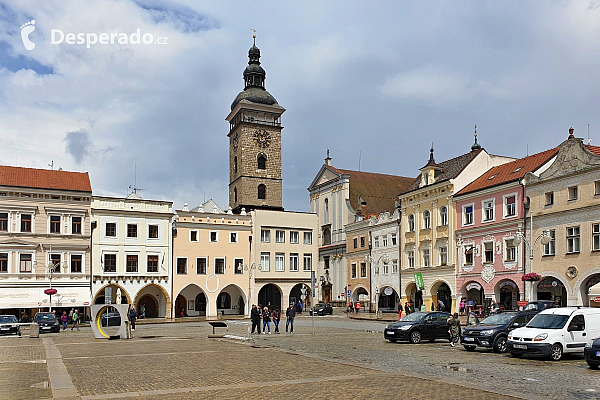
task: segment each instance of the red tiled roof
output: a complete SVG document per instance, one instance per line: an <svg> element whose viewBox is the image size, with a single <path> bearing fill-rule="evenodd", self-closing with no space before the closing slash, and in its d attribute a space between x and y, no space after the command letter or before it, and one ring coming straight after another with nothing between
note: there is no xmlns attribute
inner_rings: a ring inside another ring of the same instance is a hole
<svg viewBox="0 0 600 400"><path fill-rule="evenodd" d="M88 173L73 172L67 171L39 169L18 167L6 166L0 166L0 185L5 186L24 187L46 189L69 190L75 191L90 192L92 191L91 185Z"/></svg>
<svg viewBox="0 0 600 400"><path fill-rule="evenodd" d="M361 208L361 213L366 216L379 214L386 211L391 212L395 211L395 203L398 193L403 192L412 182L413 178L392 175L346 170L330 167L339 173L350 175L349 199L352 207L356 212ZM360 205L359 196L366 204Z"/></svg>
<svg viewBox="0 0 600 400"><path fill-rule="evenodd" d="M587 150L597 155L600 155L600 147L596 146L588 145L584 145Z"/></svg>
<svg viewBox="0 0 600 400"><path fill-rule="evenodd" d="M472 192L510 182L517 181L524 177L526 173L534 171L540 167L557 154L559 148L555 148L498 166L492 168L476 179L456 194L456 196Z"/></svg>

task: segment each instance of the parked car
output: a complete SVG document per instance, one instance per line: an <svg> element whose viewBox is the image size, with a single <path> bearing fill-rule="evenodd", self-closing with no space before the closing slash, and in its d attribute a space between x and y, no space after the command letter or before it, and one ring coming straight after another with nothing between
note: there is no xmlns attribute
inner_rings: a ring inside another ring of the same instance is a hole
<svg viewBox="0 0 600 400"><path fill-rule="evenodd" d="M528 302L526 306L524 307L523 311L534 311L539 312L544 310L548 308L555 308L556 306L553 301L543 300L540 300L536 301L532 301Z"/></svg>
<svg viewBox="0 0 600 400"><path fill-rule="evenodd" d="M326 303L317 303L309 311L310 315L313 315L313 312L316 312L316 315L328 315L326 314L332 315L333 313L333 309L331 305Z"/></svg>
<svg viewBox="0 0 600 400"><path fill-rule="evenodd" d="M451 314L444 312L414 312L403 317L400 321L388 325L384 331L384 338L393 343L402 340L407 340L414 344L420 343L422 339L433 341L437 339L451 340L448 331L447 321Z"/></svg>
<svg viewBox="0 0 600 400"><path fill-rule="evenodd" d="M472 351L478 346L486 348L493 348L494 352L504 353L507 349L507 337L509 332L516 328L525 326L537 313L536 311L519 312L513 311L509 311L493 314L482 320L479 324L473 325L467 325L463 330L461 337L461 342L466 350Z"/></svg>
<svg viewBox="0 0 600 400"><path fill-rule="evenodd" d="M119 313L117 312L109 312L102 315L101 324L103 327L110 326L120 326L121 324L121 318Z"/></svg>
<svg viewBox="0 0 600 400"><path fill-rule="evenodd" d="M5 334L13 334L21 336L20 326L16 317L12 315L0 315L0 334L4 335Z"/></svg>
<svg viewBox="0 0 600 400"><path fill-rule="evenodd" d="M58 321L54 313L46 312L37 312L34 318L34 322L38 324L40 329L40 333L49 332L60 332L60 326Z"/></svg>
<svg viewBox="0 0 600 400"><path fill-rule="evenodd" d="M584 350L584 356L588 364L591 369L597 369L600 365L600 337L595 338L590 340L586 344Z"/></svg>
<svg viewBox="0 0 600 400"><path fill-rule="evenodd" d="M513 357L519 357L525 354L530 355L540 355L548 357L554 361L559 361L564 353L582 353L589 338L595 338L600 336L600 309L594 308L567 307L549 308L538 313L525 327L516 329L508 334L508 350Z"/></svg>

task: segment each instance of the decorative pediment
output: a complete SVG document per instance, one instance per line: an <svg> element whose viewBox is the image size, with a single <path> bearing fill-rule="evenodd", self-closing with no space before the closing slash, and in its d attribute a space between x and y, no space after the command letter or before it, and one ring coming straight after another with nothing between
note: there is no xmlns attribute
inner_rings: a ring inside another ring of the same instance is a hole
<svg viewBox="0 0 600 400"><path fill-rule="evenodd" d="M315 187L337 179L342 176L342 175L334 170L334 169L327 165L323 165L319 171L311 184L308 189L310 191Z"/></svg>
<svg viewBox="0 0 600 400"><path fill-rule="evenodd" d="M0 242L0 247L5 248L25 248L34 249L38 247L38 243L29 242L24 240L13 238L5 240L1 241Z"/></svg>

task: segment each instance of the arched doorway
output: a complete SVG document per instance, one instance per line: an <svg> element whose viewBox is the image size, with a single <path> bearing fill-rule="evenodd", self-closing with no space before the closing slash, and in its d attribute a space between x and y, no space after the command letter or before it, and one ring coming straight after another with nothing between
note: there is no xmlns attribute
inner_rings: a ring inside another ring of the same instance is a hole
<svg viewBox="0 0 600 400"><path fill-rule="evenodd" d="M436 293L435 299L432 297L432 301L436 300L434 306L437 310L439 300L443 301L443 311L440 306L440 311L452 312L452 293L449 286L443 281L438 287Z"/></svg>
<svg viewBox="0 0 600 400"><path fill-rule="evenodd" d="M117 295L120 291L121 295L121 299L120 304L130 304L129 296L125 289L116 284L110 284L105 286L98 291L95 299L93 304L117 304ZM106 301L106 296L110 297L110 301Z"/></svg>
<svg viewBox="0 0 600 400"><path fill-rule="evenodd" d="M198 312L200 316L206 316L206 308L207 302L205 294L201 292L196 296L195 301L195 311L197 311Z"/></svg>
<svg viewBox="0 0 600 400"><path fill-rule="evenodd" d="M537 286L537 300L548 300L556 302L561 306L567 306L567 294L565 285L561 281L560 279L551 276L547 276L540 280L539 284Z"/></svg>
<svg viewBox="0 0 600 400"><path fill-rule="evenodd" d="M423 293L421 290L417 290L416 283L410 283L406 289L406 294L411 304L411 309L414 309L416 311L420 311L421 307L423 304Z"/></svg>
<svg viewBox="0 0 600 400"><path fill-rule="evenodd" d="M187 312L186 299L182 294L178 295L175 304L175 315L176 317L180 317L187 316Z"/></svg>
<svg viewBox="0 0 600 400"><path fill-rule="evenodd" d="M311 300L310 287L302 283L301 283L294 286L290 292L289 298L289 302L296 304L301 301L303 305L303 309L307 309L307 307L310 307L310 298ZM304 299L302 299L302 289L304 286L306 289L306 294Z"/></svg>
<svg viewBox="0 0 600 400"><path fill-rule="evenodd" d="M596 296L592 296L592 299L590 297L588 294L591 287L599 283L600 283L600 274L595 274L590 277L581 287L581 297L583 300L583 305L588 306L594 306L598 303L591 300Z"/></svg>
<svg viewBox="0 0 600 400"><path fill-rule="evenodd" d="M497 284L498 297L498 305L500 309L507 310L518 310L519 290L518 285L513 281L509 279L501 281Z"/></svg>
<svg viewBox="0 0 600 400"><path fill-rule="evenodd" d="M399 299L397 293L390 285L381 289L379 294L378 307L379 311L384 312L392 312L396 313Z"/></svg>
<svg viewBox="0 0 600 400"><path fill-rule="evenodd" d="M154 296L148 294L141 297L137 305L137 311L140 318L143 316L141 311L142 305L145 307L145 318L158 318L158 303Z"/></svg>
<svg viewBox="0 0 600 400"><path fill-rule="evenodd" d="M466 284L464 288L463 295L466 299L466 303L470 304L469 301L472 301L475 306L475 303L480 306L484 304L484 291L482 285L477 282L473 281Z"/></svg>
<svg viewBox="0 0 600 400"><path fill-rule="evenodd" d="M281 298L282 296L279 287L273 284L267 284L261 288L258 295L258 303L264 307L270 302L273 307L279 307L282 311Z"/></svg>

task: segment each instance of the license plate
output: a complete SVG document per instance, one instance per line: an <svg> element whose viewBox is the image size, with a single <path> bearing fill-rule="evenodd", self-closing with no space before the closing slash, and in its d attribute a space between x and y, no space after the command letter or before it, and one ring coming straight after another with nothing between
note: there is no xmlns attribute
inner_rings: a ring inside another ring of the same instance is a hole
<svg viewBox="0 0 600 400"><path fill-rule="evenodd" d="M519 344L514 344L513 347L517 349L525 349L525 350L527 349L527 345Z"/></svg>
<svg viewBox="0 0 600 400"><path fill-rule="evenodd" d="M51 329L51 327L42 327L42 329Z"/></svg>
<svg viewBox="0 0 600 400"><path fill-rule="evenodd" d="M396 333L393 331L386 331L386 334L390 335L394 335Z"/></svg>
<svg viewBox="0 0 600 400"><path fill-rule="evenodd" d="M475 340L474 338L470 337L464 337L463 340L469 342L471 342Z"/></svg>

